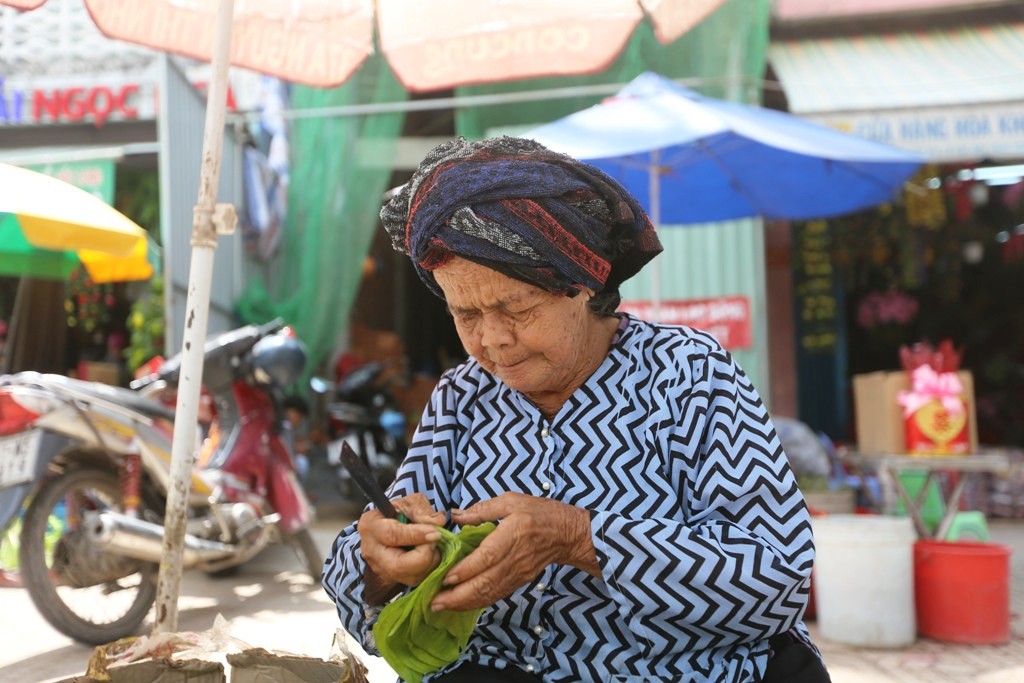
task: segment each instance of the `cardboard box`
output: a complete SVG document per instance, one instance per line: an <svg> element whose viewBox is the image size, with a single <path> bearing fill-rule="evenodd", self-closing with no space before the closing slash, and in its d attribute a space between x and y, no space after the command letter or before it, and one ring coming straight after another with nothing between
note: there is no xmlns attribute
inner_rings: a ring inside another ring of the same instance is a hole
<svg viewBox="0 0 1024 683"><path fill-rule="evenodd" d="M906 454L904 419L898 400L898 392L911 389L909 373L899 372L878 372L856 375L853 379L857 450L863 453L888 454ZM973 377L969 371L959 371L958 376L962 385L968 413L968 438L971 453L978 452L976 411L973 386Z"/></svg>
<svg viewBox="0 0 1024 683"><path fill-rule="evenodd" d="M168 659L148 659L119 666L113 666L105 671L105 677L98 674L94 676L85 675L61 680L56 683L99 683L103 682L116 683L225 683L226 679L223 665L214 661L191 659L173 661Z"/></svg>
<svg viewBox="0 0 1024 683"><path fill-rule="evenodd" d="M366 683L367 668L346 648L340 627L336 632L330 656L327 660L252 647L230 636L230 624L218 613L212 629L201 632L160 633L149 636L127 637L96 647L89 661L86 674L65 680L60 683L171 683L313 683Z"/></svg>
<svg viewBox="0 0 1024 683"><path fill-rule="evenodd" d="M363 678L353 668L354 664L347 666L341 663L294 655L274 654L262 649L252 649L241 653L228 655L227 660L231 668L230 683L355 683Z"/></svg>
<svg viewBox="0 0 1024 683"><path fill-rule="evenodd" d="M184 660L151 659L116 667L111 667L108 671L111 683L225 683L226 678L223 666L218 662L192 659Z"/></svg>
<svg viewBox="0 0 1024 683"><path fill-rule="evenodd" d="M105 362L79 361L77 368L77 375L78 379L99 382L116 386L120 384L120 367L115 363Z"/></svg>
<svg viewBox="0 0 1024 683"><path fill-rule="evenodd" d="M224 666L218 661L194 659L175 660L166 658L147 659L108 667L106 672L110 679L104 679L81 676L64 680L59 683L99 683L102 679L114 683L365 683L365 668L353 658L347 662L329 661L304 656L275 653L259 648L253 648L242 652L225 655L231 672L226 676Z"/></svg>

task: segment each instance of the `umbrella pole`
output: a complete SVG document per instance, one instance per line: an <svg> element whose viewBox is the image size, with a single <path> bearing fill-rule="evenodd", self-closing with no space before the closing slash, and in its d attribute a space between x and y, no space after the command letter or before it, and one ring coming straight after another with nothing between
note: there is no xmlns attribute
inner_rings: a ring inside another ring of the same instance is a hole
<svg viewBox="0 0 1024 683"><path fill-rule="evenodd" d="M660 150L653 150L652 155L652 160L648 170L649 176L648 186L649 190L649 213L656 235L661 223L660 198ZM661 303L659 258L655 258L651 263L651 314L652 322L661 322Z"/></svg>
<svg viewBox="0 0 1024 683"><path fill-rule="evenodd" d="M170 481L164 521L164 537L157 589L154 634L177 631L179 593L182 575L182 555L185 532L188 495L196 450L196 433L213 266L218 230L229 233L234 224L230 216L215 215L224 132L228 67L230 51L234 0L219 0L211 78L207 99L199 193L193 217L192 246L180 375L173 436Z"/></svg>

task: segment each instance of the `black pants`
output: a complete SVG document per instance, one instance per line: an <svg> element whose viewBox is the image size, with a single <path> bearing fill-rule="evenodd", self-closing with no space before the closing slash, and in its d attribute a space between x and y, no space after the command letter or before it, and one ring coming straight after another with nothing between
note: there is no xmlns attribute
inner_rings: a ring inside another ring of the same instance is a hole
<svg viewBox="0 0 1024 683"><path fill-rule="evenodd" d="M541 683L541 679L514 666L510 666L502 670L491 668L474 663L466 663L454 670L436 679L436 683Z"/></svg>
<svg viewBox="0 0 1024 683"><path fill-rule="evenodd" d="M816 654L808 647L787 632L771 637L770 642L772 653L761 683L830 683L831 679L824 665Z"/></svg>
<svg viewBox="0 0 1024 683"><path fill-rule="evenodd" d="M830 677L820 659L810 649L786 632L772 637L770 641L773 654L769 661L766 671L760 683L830 683ZM467 663L437 679L435 683L539 683L541 679L514 666L510 666L503 670L494 669L473 663Z"/></svg>

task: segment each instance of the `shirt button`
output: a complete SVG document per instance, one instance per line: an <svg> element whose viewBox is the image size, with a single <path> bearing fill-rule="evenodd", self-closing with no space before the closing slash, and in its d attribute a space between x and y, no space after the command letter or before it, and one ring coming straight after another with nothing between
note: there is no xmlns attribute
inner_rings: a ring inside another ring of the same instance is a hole
<svg viewBox="0 0 1024 683"><path fill-rule="evenodd" d="M541 431L541 436L546 438L549 434L550 433L548 428L544 427Z"/></svg>
<svg viewBox="0 0 1024 683"><path fill-rule="evenodd" d="M543 583L538 583L535 588L536 588L536 591L540 592L544 592L546 589L546 585Z"/></svg>
<svg viewBox="0 0 1024 683"><path fill-rule="evenodd" d="M525 667L525 670L529 673L533 673L535 669L535 667L531 664L530 664Z"/></svg>
<svg viewBox="0 0 1024 683"><path fill-rule="evenodd" d="M544 631L543 627L541 625L537 625L533 627L534 634L541 635L545 632Z"/></svg>
<svg viewBox="0 0 1024 683"><path fill-rule="evenodd" d="M548 482L543 482L542 485L542 489L548 492L551 488L551 484Z"/></svg>

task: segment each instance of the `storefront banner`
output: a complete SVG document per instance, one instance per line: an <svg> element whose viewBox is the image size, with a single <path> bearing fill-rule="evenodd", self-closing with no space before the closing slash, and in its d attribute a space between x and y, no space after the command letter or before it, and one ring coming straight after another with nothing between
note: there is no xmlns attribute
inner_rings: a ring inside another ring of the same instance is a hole
<svg viewBox="0 0 1024 683"><path fill-rule="evenodd" d="M100 159L98 160L29 165L26 167L41 173L57 178L89 192L107 203L112 205L114 201L115 164L113 159Z"/></svg>
<svg viewBox="0 0 1024 683"><path fill-rule="evenodd" d="M809 119L845 132L923 154L930 162L948 162L987 158L996 159L1015 159L1024 156L1024 102L931 108L907 109L805 115Z"/></svg>
<svg viewBox="0 0 1024 683"><path fill-rule="evenodd" d="M150 68L130 73L117 72L71 76L28 78L12 74L0 74L0 128L11 126L90 123L99 129L110 122L156 119L157 108L156 73ZM227 108L232 112L256 108L262 89L258 74L233 68L227 95ZM199 65L188 70L191 83L200 93L205 93L209 70L208 65Z"/></svg>
<svg viewBox="0 0 1024 683"><path fill-rule="evenodd" d="M155 83L118 74L54 79L24 79L16 77L0 78L0 126L34 125L58 123L76 123L89 122L100 128L110 121L149 119L155 118Z"/></svg>
<svg viewBox="0 0 1024 683"><path fill-rule="evenodd" d="M713 336L727 349L749 349L753 347L750 302L748 297L739 295L705 299L669 300L659 302L659 322L669 324L684 325L708 332ZM622 301L619 309L644 320L653 320L653 303L648 300Z"/></svg>

